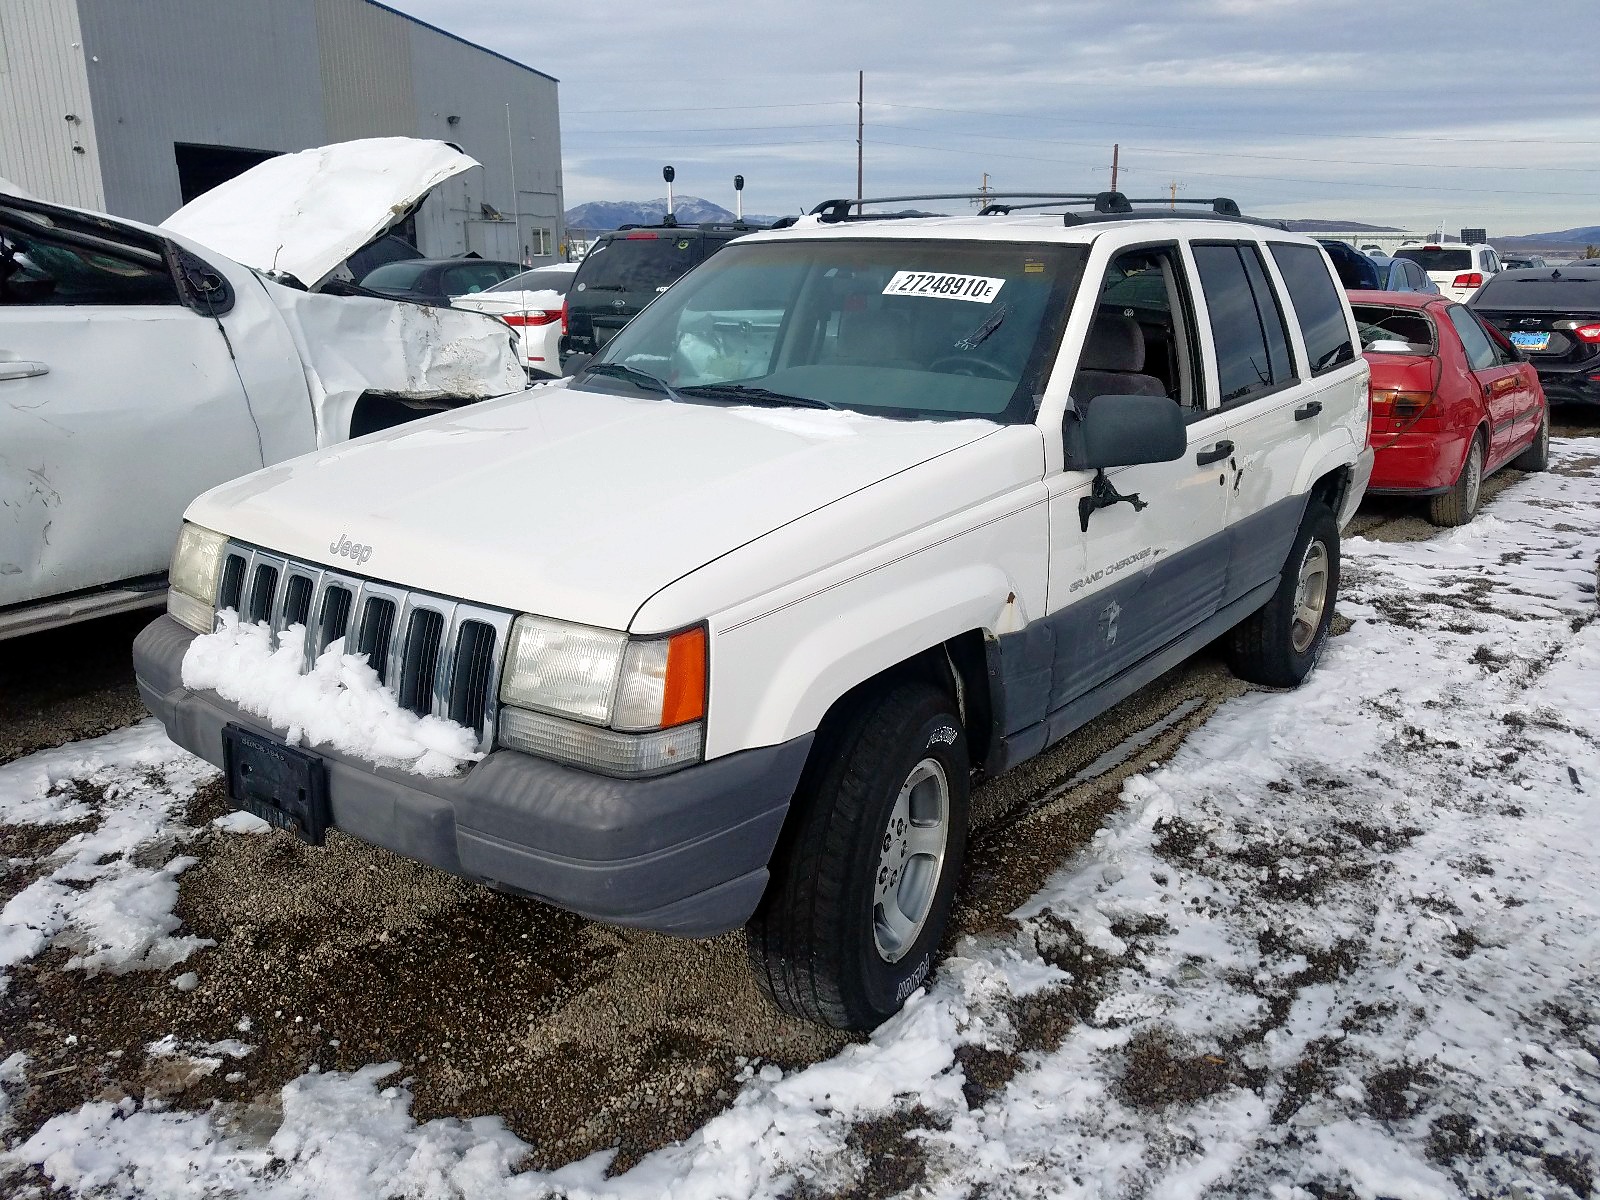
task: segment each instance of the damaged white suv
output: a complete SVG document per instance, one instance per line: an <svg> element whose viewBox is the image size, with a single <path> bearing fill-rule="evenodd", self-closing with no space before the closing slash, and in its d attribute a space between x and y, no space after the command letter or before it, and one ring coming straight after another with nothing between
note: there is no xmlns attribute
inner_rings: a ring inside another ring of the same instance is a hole
<svg viewBox="0 0 1600 1200"><path fill-rule="evenodd" d="M1106 194L1055 198L1069 212L857 220L837 201L789 228L743 237L661 295L572 380L375 435L217 488L191 505L173 564L171 609L138 638L135 663L143 698L179 743L226 769L234 802L316 841L327 827L600 920L701 937L744 926L760 985L787 1011L843 1028L868 1028L894 1012L931 971L964 857L970 787L1049 746L1221 634L1244 678L1291 687L1314 667L1335 609L1341 533L1370 475L1366 368L1342 289L1314 240L1241 218L1230 201L1186 220Z"/></svg>
<svg viewBox="0 0 1600 1200"><path fill-rule="evenodd" d="M156 227L34 200L0 181L0 639L162 602L171 542L187 502L217 483L364 432L526 386L511 330L492 316L397 301L343 286L344 260L413 210L435 185L478 164L447 142L379 137L274 157L196 198Z"/></svg>

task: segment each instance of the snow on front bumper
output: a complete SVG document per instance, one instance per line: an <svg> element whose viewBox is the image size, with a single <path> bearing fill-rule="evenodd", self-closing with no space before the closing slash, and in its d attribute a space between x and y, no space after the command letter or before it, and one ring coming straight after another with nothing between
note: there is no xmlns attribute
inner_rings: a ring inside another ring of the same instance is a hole
<svg viewBox="0 0 1600 1200"><path fill-rule="evenodd" d="M602 776L509 750L492 750L463 773L428 777L365 761L328 744L315 744L311 751L326 765L331 826L361 840L465 877L503 886L594 919L685 936L713 936L736 928L749 918L767 885L767 866L813 738L808 734L787 743L733 754L665 776L629 780ZM284 735L211 690L185 686L183 660L198 635L164 615L141 632L133 650L141 700L162 722L174 742L215 765L224 765L223 730L228 724L280 742Z"/></svg>

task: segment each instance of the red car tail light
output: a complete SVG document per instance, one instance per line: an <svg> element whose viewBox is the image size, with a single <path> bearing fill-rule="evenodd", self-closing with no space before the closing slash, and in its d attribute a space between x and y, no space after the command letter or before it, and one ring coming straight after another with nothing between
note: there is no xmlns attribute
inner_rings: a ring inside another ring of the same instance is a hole
<svg viewBox="0 0 1600 1200"><path fill-rule="evenodd" d="M1458 274L1453 281L1452 286L1458 288L1470 287L1475 288L1481 286L1483 282L1483 275L1478 272Z"/></svg>
<svg viewBox="0 0 1600 1200"><path fill-rule="evenodd" d="M1434 402L1435 394L1431 392L1381 388L1372 390L1371 399L1375 416L1389 417L1397 422L1410 423L1421 417Z"/></svg>
<svg viewBox="0 0 1600 1200"><path fill-rule="evenodd" d="M1573 328L1570 332L1575 337L1588 344L1600 344L1600 323L1592 323Z"/></svg>
<svg viewBox="0 0 1600 1200"><path fill-rule="evenodd" d="M569 331L568 314L568 304L564 299L560 312L561 331L562 335L566 335Z"/></svg>
<svg viewBox="0 0 1600 1200"><path fill-rule="evenodd" d="M503 318L507 323L515 327L534 326L545 326L563 318L563 310L531 310L525 313L508 315Z"/></svg>

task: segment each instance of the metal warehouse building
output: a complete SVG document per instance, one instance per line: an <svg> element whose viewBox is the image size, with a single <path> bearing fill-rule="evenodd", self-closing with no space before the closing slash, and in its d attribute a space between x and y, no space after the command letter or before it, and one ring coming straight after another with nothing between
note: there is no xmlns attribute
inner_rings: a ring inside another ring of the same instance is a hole
<svg viewBox="0 0 1600 1200"><path fill-rule="evenodd" d="M402 135L453 141L484 165L442 185L423 205L410 232L425 256L467 254L540 263L554 260L563 235L557 82L554 78L369 0L0 0L0 175L40 198L157 224L192 196L274 154L355 138Z"/></svg>

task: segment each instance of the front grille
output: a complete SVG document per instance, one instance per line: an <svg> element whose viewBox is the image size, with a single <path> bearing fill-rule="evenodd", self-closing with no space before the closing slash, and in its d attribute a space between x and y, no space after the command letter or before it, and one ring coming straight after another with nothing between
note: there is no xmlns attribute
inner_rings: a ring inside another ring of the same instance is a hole
<svg viewBox="0 0 1600 1200"><path fill-rule="evenodd" d="M492 747L500 671L513 613L358 577L230 541L226 550L217 608L237 610L245 621L269 623L275 637L292 624L307 628L302 672L308 672L319 654L341 637L349 653L363 653L379 678L411 712L448 718L477 732L483 751Z"/></svg>

